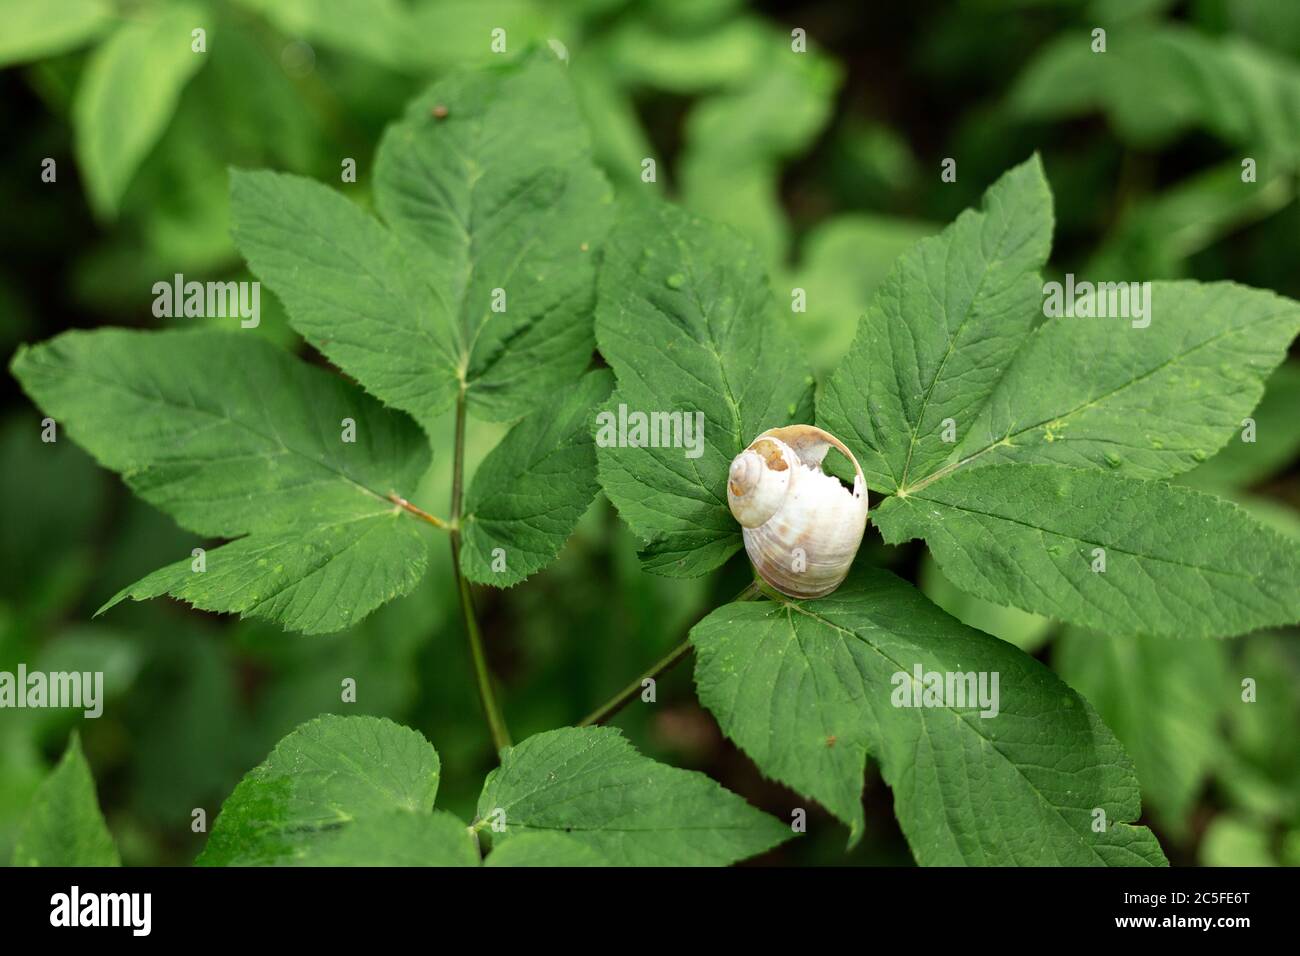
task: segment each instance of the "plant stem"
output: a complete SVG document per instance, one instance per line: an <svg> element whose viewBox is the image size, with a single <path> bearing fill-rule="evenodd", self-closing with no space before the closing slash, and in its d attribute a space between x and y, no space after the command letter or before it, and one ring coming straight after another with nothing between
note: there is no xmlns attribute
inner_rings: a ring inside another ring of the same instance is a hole
<svg viewBox="0 0 1300 956"><path fill-rule="evenodd" d="M466 407L464 386L458 395L456 408L451 516L449 528L453 570L456 580L479 695L495 748L498 752L511 744L510 734L496 698L469 587L460 569L460 526L464 465L464 444Z"/></svg>
<svg viewBox="0 0 1300 956"><path fill-rule="evenodd" d="M693 650L689 637L675 647L663 658L644 673L628 684L620 693L579 722L578 727L599 725L616 714L642 691L644 679L655 678L673 667L688 655Z"/></svg>
<svg viewBox="0 0 1300 956"><path fill-rule="evenodd" d="M620 711L642 692L644 680L658 677L678 664L692 652L693 646L688 636L648 670L633 680L618 694L579 722L577 726L582 727L599 725L605 722ZM753 581L729 603L751 600L762 595L759 581Z"/></svg>
<svg viewBox="0 0 1300 956"><path fill-rule="evenodd" d="M427 512L395 493L390 493L387 497L392 502L416 517L441 529L448 530L452 529L452 524Z"/></svg>

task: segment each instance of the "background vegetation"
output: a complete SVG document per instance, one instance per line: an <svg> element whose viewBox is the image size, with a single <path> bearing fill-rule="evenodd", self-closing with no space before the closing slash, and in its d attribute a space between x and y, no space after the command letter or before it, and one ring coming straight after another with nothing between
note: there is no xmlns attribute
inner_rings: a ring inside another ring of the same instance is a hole
<svg viewBox="0 0 1300 956"><path fill-rule="evenodd" d="M1040 150L1057 200L1055 272L1121 279L1230 279L1300 298L1295 242L1300 236L1300 5L1280 0L997 0L884 4L711 0L249 0L203 3L0 1L0 109L8 142L0 170L0 350L76 327L156 327L150 287L160 279L248 278L229 238L227 167L274 167L336 182L343 158L355 158L362 202L378 133L427 82L455 64L489 58L489 30L504 26L512 50L554 38L562 43L606 173L619 189L656 188L747 233L767 259L777 293L807 288L809 312L794 316L816 369L827 371L846 350L865 302L898 253L975 201L998 173ZM193 807L210 814L281 736L319 712L384 715L424 731L443 757L441 805L467 818L493 756L471 681L445 542L430 538L432 573L418 592L341 634L311 638L193 611L172 600L124 605L93 621L90 614L120 588L197 544L69 442L40 443L40 415L6 377L0 426L0 668L104 670L111 697L99 721L66 711L0 711L0 860L5 860L32 792L78 724L109 823L127 863L188 864L204 841L189 829ZM866 557L913 580L954 615L1036 654L1092 701L1135 759L1148 823L1175 864L1300 864L1300 652L1295 633L1261 633L1230 641L1121 640L1066 629L959 594L940 577L919 544L887 549L869 530ZM489 650L516 738L578 720L680 640L689 625L749 580L743 553L713 577L681 582L640 571L634 540L599 497L557 563L516 590L476 592ZM1279 369L1258 412L1258 451L1247 458L1229 450L1180 479L1234 498L1286 533L1300 534L1300 362ZM688 666L661 680L657 706L632 705L617 721L646 754L707 773L784 820L802 798L762 780L695 703ZM866 839L846 858L844 828L811 807L808 833L759 863L911 863L885 788L868 764ZM136 35L163 16L206 25L208 52L195 64L168 63ZM301 349L272 295L264 295L261 334ZM438 456L415 501L447 501L450 456ZM504 428L472 423L470 468L494 445ZM1088 52L1088 30L1108 29L1107 70ZM1259 703L1232 707L1244 675L1259 681ZM135 152L119 149L123 129L156 127ZM794 27L810 37L806 57L786 56ZM641 159L658 159L658 184L640 183ZM1257 160L1258 183L1240 183L1241 158ZM357 679L357 703L339 703L342 678ZM957 182L939 183L940 160L957 159ZM39 179L45 157L57 160L57 182Z"/></svg>

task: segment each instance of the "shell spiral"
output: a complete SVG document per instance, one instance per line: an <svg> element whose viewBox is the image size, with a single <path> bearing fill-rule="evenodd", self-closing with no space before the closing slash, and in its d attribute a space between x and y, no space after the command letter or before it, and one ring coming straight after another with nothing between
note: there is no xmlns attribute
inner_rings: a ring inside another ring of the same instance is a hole
<svg viewBox="0 0 1300 956"><path fill-rule="evenodd" d="M765 431L731 462L727 490L729 508L740 524L748 556L762 579L784 594L801 599L821 597L833 591L847 575L864 534L869 509L863 471L848 448L830 433L811 425L796 425ZM853 465L856 473L852 492L821 469L823 459L832 446L843 453Z"/></svg>

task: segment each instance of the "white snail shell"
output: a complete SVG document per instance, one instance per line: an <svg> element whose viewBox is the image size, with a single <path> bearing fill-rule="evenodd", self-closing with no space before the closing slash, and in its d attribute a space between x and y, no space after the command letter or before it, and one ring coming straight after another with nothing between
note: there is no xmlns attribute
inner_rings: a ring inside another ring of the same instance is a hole
<svg viewBox="0 0 1300 956"><path fill-rule="evenodd" d="M830 433L810 425L795 425L762 432L731 464L727 488L729 508L741 525L746 551L757 572L768 584L792 598L818 598L830 593L844 580L860 545L869 511L863 470L847 447ZM857 472L851 492L838 479L821 471L822 460L832 446L847 456Z"/></svg>

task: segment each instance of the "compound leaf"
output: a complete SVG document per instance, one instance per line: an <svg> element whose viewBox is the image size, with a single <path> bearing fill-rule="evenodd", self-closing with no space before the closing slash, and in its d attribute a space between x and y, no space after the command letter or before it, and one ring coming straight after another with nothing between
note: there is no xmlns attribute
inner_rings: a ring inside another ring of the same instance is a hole
<svg viewBox="0 0 1300 956"><path fill-rule="evenodd" d="M592 326L597 251L612 212L610 188L590 159L590 143L564 70L550 55L538 53L506 67L451 75L412 102L403 119L388 128L375 158L375 199L383 224L331 188L299 177L262 172L232 175L233 237L252 268L283 299L293 324L310 342L380 399L412 414L427 429L462 390L472 413L500 422L519 418L583 371L594 345Z"/></svg>
<svg viewBox="0 0 1300 956"><path fill-rule="evenodd" d="M452 354L471 412L488 419L507 422L531 411L537 401L575 379L587 365L592 348L596 250L609 226L613 192L590 158L590 139L564 70L549 53L535 53L503 68L458 73L435 85L410 105L403 119L387 129L376 156L375 197L380 214L406 246L427 284L437 291L439 349ZM358 367L353 374L367 382L369 368Z"/></svg>
<svg viewBox="0 0 1300 956"><path fill-rule="evenodd" d="M483 820L503 819L505 829L492 835L504 848L515 838L540 831L561 831L616 865L647 866L726 865L765 851L791 837L789 828L757 810L704 775L663 765L640 754L613 728L566 728L536 735L501 753L501 766L488 775L478 803L478 817Z"/></svg>
<svg viewBox="0 0 1300 956"><path fill-rule="evenodd" d="M895 811L918 863L925 865L1146 865L1166 862L1152 833L1129 823L1140 813L1138 786L1128 757L1087 702L1036 661L1009 644L965 626L929 603L919 592L885 571L859 568L834 594L812 602L737 602L716 610L690 632L697 651L696 680L701 702L716 716L723 730L769 776L815 798L860 836L863 823L861 796L866 756L875 756L894 795ZM934 674L949 688L959 687L970 697L935 698L933 706L917 707ZM1095 808L1105 811L1105 832L1093 832ZM976 686L962 676L986 680L984 701L977 700ZM909 688L916 701L900 696Z"/></svg>

